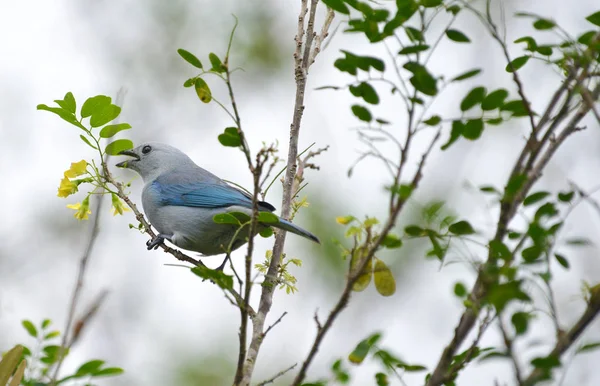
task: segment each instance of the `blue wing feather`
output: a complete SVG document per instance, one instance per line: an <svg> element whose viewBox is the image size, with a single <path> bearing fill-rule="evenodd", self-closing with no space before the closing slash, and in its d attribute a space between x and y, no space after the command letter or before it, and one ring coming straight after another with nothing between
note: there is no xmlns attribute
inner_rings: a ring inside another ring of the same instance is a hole
<svg viewBox="0 0 600 386"><path fill-rule="evenodd" d="M183 206L206 208L218 208L234 206L252 207L252 199L245 193L229 185L214 183L194 182L179 184L160 183L157 179L152 185L159 193L162 205ZM275 208L271 205L265 202L259 202L259 210L273 211Z"/></svg>

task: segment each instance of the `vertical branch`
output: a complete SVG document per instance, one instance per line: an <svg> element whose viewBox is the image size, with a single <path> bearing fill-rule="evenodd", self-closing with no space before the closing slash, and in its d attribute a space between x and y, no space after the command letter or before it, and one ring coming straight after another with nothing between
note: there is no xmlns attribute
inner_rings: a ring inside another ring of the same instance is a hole
<svg viewBox="0 0 600 386"><path fill-rule="evenodd" d="M296 91L294 109L290 132L286 173L284 181L281 217L286 219L290 217L295 176L296 178L299 133L304 107L304 99L308 69L318 52L316 50L311 58L311 50L315 35L314 30L315 18L318 0L311 0L309 9L308 0L301 0L301 8L298 20L298 26L296 38L296 46L294 54L295 68ZM264 328L266 318L270 310L278 276L278 272L285 241L285 231L279 231L276 236L271 260L263 283L261 296L257 313L253 320L252 336L243 370L243 379L238 383L245 386L250 384L256 360L265 335ZM327 35L325 27L317 39L320 44ZM325 25L329 25L334 14L329 11ZM308 13L309 17L306 26L306 39L304 39L305 31L305 17Z"/></svg>

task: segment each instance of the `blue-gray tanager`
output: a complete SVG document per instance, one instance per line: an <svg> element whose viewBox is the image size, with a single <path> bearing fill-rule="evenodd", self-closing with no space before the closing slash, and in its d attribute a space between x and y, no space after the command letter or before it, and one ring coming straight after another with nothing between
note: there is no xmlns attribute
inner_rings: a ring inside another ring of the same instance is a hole
<svg viewBox="0 0 600 386"><path fill-rule="evenodd" d="M166 239L181 248L198 252L206 256L226 253L231 241L239 227L231 224L218 224L213 221L214 215L230 212L241 212L250 216L252 212L252 196L230 185L213 174L196 165L186 154L169 145L151 142L143 144L131 150L123 151L119 154L130 156L134 158L117 164L116 166L131 169L139 173L145 184L142 193L142 202L143 208L150 222L160 232L156 238L148 242L148 249L155 248ZM259 230L267 226L272 226L304 237L318 243L318 238L311 233L279 217L277 223L259 224ZM231 245L233 251L247 242L249 230L246 226L244 232L240 231ZM273 212L275 208L269 203L261 201L257 204L259 211ZM227 257L219 269L226 263Z"/></svg>

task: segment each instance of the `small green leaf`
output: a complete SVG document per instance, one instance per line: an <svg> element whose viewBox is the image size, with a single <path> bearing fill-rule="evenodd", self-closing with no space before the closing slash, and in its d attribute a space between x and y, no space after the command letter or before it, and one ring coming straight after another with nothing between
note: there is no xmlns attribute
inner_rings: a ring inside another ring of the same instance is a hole
<svg viewBox="0 0 600 386"><path fill-rule="evenodd" d="M557 197L559 201L568 203L569 202L573 199L575 192L571 191L569 192L559 192Z"/></svg>
<svg viewBox="0 0 600 386"><path fill-rule="evenodd" d="M576 351L577 354L582 353L588 352L600 348L600 342L594 342L596 343L592 343L586 344L578 348ZM598 12L599 17L600 19L600 12Z"/></svg>
<svg viewBox="0 0 600 386"><path fill-rule="evenodd" d="M203 103L208 103L212 100L212 96L211 91L207 83L201 78L196 78L194 84L195 90L198 97Z"/></svg>
<svg viewBox="0 0 600 386"><path fill-rule="evenodd" d="M450 137L447 142L443 145L441 147L442 151L447 149L457 140L462 136L465 129L465 125L459 120L454 120L452 123L452 127L450 135Z"/></svg>
<svg viewBox="0 0 600 386"><path fill-rule="evenodd" d="M242 145L242 141L237 128L235 127L229 127L224 130L224 133L220 134L218 137L219 142L224 146L231 147L238 147Z"/></svg>
<svg viewBox="0 0 600 386"><path fill-rule="evenodd" d="M350 85L349 90L354 96L363 98L365 102L372 104L378 104L380 100L378 95L374 88L370 84L366 82L361 82L360 84L355 86L354 85Z"/></svg>
<svg viewBox="0 0 600 386"><path fill-rule="evenodd" d="M108 125L102 128L99 134L100 137L105 138L110 138L116 134L121 131L126 130L131 128L131 125L127 123L122 123L118 124Z"/></svg>
<svg viewBox="0 0 600 386"><path fill-rule="evenodd" d="M554 28L557 25L552 20L546 19L537 19L533 24L534 28L538 30L546 30Z"/></svg>
<svg viewBox="0 0 600 386"><path fill-rule="evenodd" d="M110 367L108 368L100 369L92 374L93 377L109 376L113 376L120 375L124 373L124 371L122 368L114 367Z"/></svg>
<svg viewBox="0 0 600 386"><path fill-rule="evenodd" d="M42 329L45 329L50 326L51 322L51 320L49 319L44 319L41 325Z"/></svg>
<svg viewBox="0 0 600 386"><path fill-rule="evenodd" d="M437 86L437 79L430 74L426 67L421 64L417 62L407 62L402 66L407 70L414 74L410 79L410 83L414 86L416 90L426 95L431 96L436 95L438 91Z"/></svg>
<svg viewBox="0 0 600 386"><path fill-rule="evenodd" d="M454 287L454 293L457 297L462 298L467 296L468 292L464 284L460 282L457 282Z"/></svg>
<svg viewBox="0 0 600 386"><path fill-rule="evenodd" d="M538 192L531 194L524 199L523 204L525 206L529 206L541 201L550 195L550 193L549 192L541 191L543 192Z"/></svg>
<svg viewBox="0 0 600 386"><path fill-rule="evenodd" d="M223 66L222 62L216 54L212 53L209 54L209 59L212 67L211 70L212 71L219 73L221 73L225 71L225 67Z"/></svg>
<svg viewBox="0 0 600 386"><path fill-rule="evenodd" d="M503 89L498 89L488 94L483 100L481 104L482 110L487 111L493 110L499 108L504 104L504 100L508 97L509 94L507 90Z"/></svg>
<svg viewBox="0 0 600 386"><path fill-rule="evenodd" d="M108 144L105 149L105 153L109 154L110 155L119 155L120 152L126 150L132 149L134 147L132 141L128 139L118 139Z"/></svg>
<svg viewBox="0 0 600 386"><path fill-rule="evenodd" d="M374 283L376 289L380 295L385 296L389 296L393 295L396 291L396 283L392 273L388 266L381 260L374 258L375 263L373 271L373 275Z"/></svg>
<svg viewBox="0 0 600 386"><path fill-rule="evenodd" d="M198 276L206 280L210 280L212 282L216 284L223 289L233 289L233 276L227 275L223 272L219 270L214 270L204 266L191 267L191 271Z"/></svg>
<svg viewBox="0 0 600 386"><path fill-rule="evenodd" d="M279 222L279 220L278 216L270 212L259 212L258 215L258 222L263 223L271 224L275 224Z"/></svg>
<svg viewBox="0 0 600 386"><path fill-rule="evenodd" d="M188 51L183 49L178 49L177 51L180 56L187 62L192 65L200 69L204 69L203 68L201 61L194 55Z"/></svg>
<svg viewBox="0 0 600 386"><path fill-rule="evenodd" d="M505 70L510 73L516 71L525 65L528 61L530 57L530 56L525 55L516 58L509 63L506 67Z"/></svg>
<svg viewBox="0 0 600 386"><path fill-rule="evenodd" d="M241 225L240 221L237 217L230 213L223 213L213 216L213 222L217 223L218 224L226 224Z"/></svg>
<svg viewBox="0 0 600 386"><path fill-rule="evenodd" d="M534 38L533 38L529 36L524 36L526 37L522 37L514 41L514 43L519 43L523 42L527 44L527 50L532 51L536 51L537 47L538 47L537 43Z"/></svg>
<svg viewBox="0 0 600 386"><path fill-rule="evenodd" d="M517 335L521 335L525 333L527 331L529 318L529 314L524 312L517 312L512 315L511 320L512 323L515 329L515 331Z"/></svg>
<svg viewBox="0 0 600 386"><path fill-rule="evenodd" d="M444 0L421 0L420 3L423 7L428 8L433 8L438 6L442 4Z"/></svg>
<svg viewBox="0 0 600 386"><path fill-rule="evenodd" d="M519 99L520 100L514 100L506 102L500 109L502 111L507 111L512 113L512 116L518 117L527 116L528 112L523 101Z"/></svg>
<svg viewBox="0 0 600 386"><path fill-rule="evenodd" d="M531 363L535 368L538 368L544 370L548 370L548 371L555 367L559 367L561 365L560 360L557 356L553 355L550 355L546 357L539 357L532 360Z"/></svg>
<svg viewBox="0 0 600 386"><path fill-rule="evenodd" d="M420 227L415 225L406 226L404 230L406 234L417 237L424 236L424 229L423 229Z"/></svg>
<svg viewBox="0 0 600 386"><path fill-rule="evenodd" d="M37 110L42 110L51 112L57 115L61 118L67 122L85 130L85 127L81 125L73 114L61 107L50 107L44 104L37 105Z"/></svg>
<svg viewBox="0 0 600 386"><path fill-rule="evenodd" d="M361 364L369 353L371 349L377 342L382 335L377 333L372 335L368 338L360 342L348 357L349 361L355 364Z"/></svg>
<svg viewBox="0 0 600 386"><path fill-rule="evenodd" d="M91 117L93 114L101 112L104 107L111 104L111 98L107 96L102 95L98 95L93 97L88 98L84 103L81 109L81 114L82 118Z"/></svg>
<svg viewBox="0 0 600 386"><path fill-rule="evenodd" d="M183 86L187 88L192 87L195 83L195 79L197 78L189 78L191 79L187 79L184 83Z"/></svg>
<svg viewBox="0 0 600 386"><path fill-rule="evenodd" d="M399 51L398 55L406 55L413 54L421 52L428 50L431 46L424 44L416 44L418 45L409 46L405 47Z"/></svg>
<svg viewBox="0 0 600 386"><path fill-rule="evenodd" d="M563 255L556 253L554 255L560 265L564 267L565 269L569 269L570 266L568 261Z"/></svg>
<svg viewBox="0 0 600 386"><path fill-rule="evenodd" d="M373 118L371 113L367 108L360 105L352 105L351 109L354 115L359 119L363 121L368 122L372 121Z"/></svg>
<svg viewBox="0 0 600 386"><path fill-rule="evenodd" d="M423 121L424 124L430 126L434 126L438 125L441 121L441 117L439 115L435 115Z"/></svg>
<svg viewBox="0 0 600 386"><path fill-rule="evenodd" d="M425 40L423 33L419 30L415 28L411 27L405 27L405 32L408 38L413 42L424 42ZM406 3L411 3L411 1L406 1Z"/></svg>
<svg viewBox="0 0 600 386"><path fill-rule="evenodd" d="M71 114L75 114L76 110L76 104L75 99L72 93L68 92L65 96L63 100L55 100L56 103L62 108L66 110Z"/></svg>
<svg viewBox="0 0 600 386"><path fill-rule="evenodd" d="M36 328L32 322L28 320L23 320L22 322L22 326L25 328L29 335L33 337L37 337L38 335L37 329Z"/></svg>
<svg viewBox="0 0 600 386"><path fill-rule="evenodd" d="M85 363L79 367L75 374L76 377L83 377L83 376L91 374L99 370L105 362L106 361L100 360L92 360Z"/></svg>
<svg viewBox="0 0 600 386"><path fill-rule="evenodd" d="M466 111L472 108L477 105L482 103L486 95L486 89L483 87L475 87L465 96L461 102L460 107L461 111Z"/></svg>
<svg viewBox="0 0 600 386"><path fill-rule="evenodd" d="M470 70L451 79L451 82L460 81L468 79L477 75L481 73L482 70L480 69L472 69L474 70Z"/></svg>
<svg viewBox="0 0 600 386"><path fill-rule="evenodd" d="M113 104L108 104L99 109L95 110L90 119L90 126L94 128L102 126L108 123L117 118L121 111L121 107Z"/></svg>
<svg viewBox="0 0 600 386"><path fill-rule="evenodd" d="M89 139L82 134L80 136L81 140L91 147L96 150L97 150L97 147L90 142Z"/></svg>
<svg viewBox="0 0 600 386"><path fill-rule="evenodd" d="M265 227L259 231L260 236L264 238L268 238L272 236L274 233L273 229L270 227Z"/></svg>
<svg viewBox="0 0 600 386"><path fill-rule="evenodd" d="M381 246L391 249L398 248L402 246L402 240L397 236L393 234L388 233L384 238L381 243Z"/></svg>
<svg viewBox="0 0 600 386"><path fill-rule="evenodd" d="M323 4L336 11L347 15L351 12L350 11L346 5L343 0L322 0Z"/></svg>
<svg viewBox="0 0 600 386"><path fill-rule="evenodd" d="M49 340L54 338L60 336L60 332L55 330L48 333L44 336L44 340Z"/></svg>
<svg viewBox="0 0 600 386"><path fill-rule="evenodd" d="M363 269L358 276L354 283L353 282L352 290L356 292L361 292L367 288L371 281L373 269L373 259L371 258L365 265ZM353 252L351 257L350 268L352 272L355 272L357 268L357 265L364 256L361 249L358 249Z"/></svg>
<svg viewBox="0 0 600 386"><path fill-rule="evenodd" d="M463 33L457 30L453 29L448 29L446 32L446 36L451 40L457 42L463 43L467 43L471 40Z"/></svg>
<svg viewBox="0 0 600 386"><path fill-rule="evenodd" d="M458 235L468 235L473 234L476 232L475 231L469 222L463 220L455 223L449 226L448 230L452 233Z"/></svg>
<svg viewBox="0 0 600 386"><path fill-rule="evenodd" d="M474 140L478 139L481 135L484 129L484 123L482 119L472 119L467 121L465 125L462 133L463 137L469 140Z"/></svg>
<svg viewBox="0 0 600 386"><path fill-rule="evenodd" d="M586 238L571 238L566 240L566 244L568 245L575 246L590 246L594 244L588 239Z"/></svg>
<svg viewBox="0 0 600 386"><path fill-rule="evenodd" d="M586 16L586 20L595 25L600 27L600 11L599 11L587 17Z"/></svg>

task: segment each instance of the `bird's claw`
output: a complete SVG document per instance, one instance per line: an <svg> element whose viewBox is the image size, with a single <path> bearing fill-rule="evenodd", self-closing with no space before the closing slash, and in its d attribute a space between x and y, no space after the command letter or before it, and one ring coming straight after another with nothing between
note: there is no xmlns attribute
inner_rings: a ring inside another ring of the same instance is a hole
<svg viewBox="0 0 600 386"><path fill-rule="evenodd" d="M159 246L164 243L165 238L160 235L157 235L154 239L148 240L146 244L148 250L157 249L158 249Z"/></svg>

